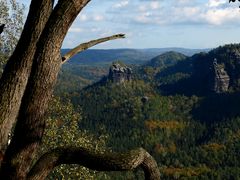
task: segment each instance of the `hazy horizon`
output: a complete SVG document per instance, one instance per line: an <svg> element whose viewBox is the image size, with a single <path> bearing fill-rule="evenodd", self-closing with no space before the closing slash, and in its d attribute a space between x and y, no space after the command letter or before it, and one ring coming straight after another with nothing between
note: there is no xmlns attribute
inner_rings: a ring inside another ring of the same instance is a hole
<svg viewBox="0 0 240 180"><path fill-rule="evenodd" d="M86 50L119 50L124 49L139 50L146 50L150 49L148 50L155 49L179 49L194 50L205 50L217 48L218 47L223 45L218 45L220 46L209 48L189 48L185 47L187 48L183 47L154 47L138 48L133 48L135 47L131 48L132 47L128 48L123 48L125 47L119 48L114 48L108 47L110 48L103 48L99 47L101 48L93 47ZM69 47L62 47L64 48L60 48L63 49L73 49Z"/></svg>

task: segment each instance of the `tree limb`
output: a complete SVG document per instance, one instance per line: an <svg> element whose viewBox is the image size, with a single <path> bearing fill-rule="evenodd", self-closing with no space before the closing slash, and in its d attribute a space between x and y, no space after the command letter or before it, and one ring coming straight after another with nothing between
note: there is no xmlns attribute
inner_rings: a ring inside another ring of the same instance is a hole
<svg viewBox="0 0 240 180"><path fill-rule="evenodd" d="M112 36L111 36L98 39L94 40L84 43L81 44L77 46L73 49L66 53L62 58L62 64L69 60L71 58L75 55L87 49L100 43L105 42L111 40L122 38L125 38L125 34L117 34Z"/></svg>
<svg viewBox="0 0 240 180"><path fill-rule="evenodd" d="M84 166L93 170L102 171L123 171L132 170L138 167L142 168L145 174L145 180L160 180L160 175L159 170L156 162L150 154L145 150L141 148L124 153L99 153L83 148L67 147L65 148L58 148L54 149L49 152L45 153L36 163L31 170L28 175L28 179L32 179L36 180L45 179L50 172L56 167L62 164L76 164Z"/></svg>

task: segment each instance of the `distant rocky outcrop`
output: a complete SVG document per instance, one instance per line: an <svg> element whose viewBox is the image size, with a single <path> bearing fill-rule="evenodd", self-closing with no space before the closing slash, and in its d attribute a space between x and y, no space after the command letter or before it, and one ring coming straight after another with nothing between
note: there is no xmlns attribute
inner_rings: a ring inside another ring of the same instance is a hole
<svg viewBox="0 0 240 180"><path fill-rule="evenodd" d="M172 65L160 70L160 72L153 77L160 82L158 83L160 84L159 88L163 94L171 95L172 94L183 94L188 96L193 95L210 95L213 93L240 92L240 44L230 44L228 45L221 46L212 50L207 53L200 53L177 62Z"/></svg>
<svg viewBox="0 0 240 180"><path fill-rule="evenodd" d="M132 76L133 76L132 70L131 68L127 66L122 63L118 62L114 62L111 66L109 70L109 72L108 79L112 81L114 83L123 83L127 81L131 81L132 80Z"/></svg>
<svg viewBox="0 0 240 180"><path fill-rule="evenodd" d="M223 93L228 91L229 86L230 78L226 71L225 70L223 65L218 64L216 57L213 62L214 77L213 86L213 91L216 93Z"/></svg>

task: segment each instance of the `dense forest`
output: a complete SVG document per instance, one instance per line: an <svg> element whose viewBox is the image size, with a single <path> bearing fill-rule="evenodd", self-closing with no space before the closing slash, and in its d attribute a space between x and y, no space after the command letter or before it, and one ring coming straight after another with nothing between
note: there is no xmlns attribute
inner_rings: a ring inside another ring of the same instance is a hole
<svg viewBox="0 0 240 180"><path fill-rule="evenodd" d="M32 1L25 25L23 27L25 6L17 1L1 1L0 44L1 109L0 158L0 179L50 179L124 180L129 179L166 179L217 179L236 180L240 178L240 44L231 44L220 46L214 49L159 48L141 49L88 49L94 45L111 40L125 38L125 34L117 34L83 43L73 49L61 49L63 40L73 21L81 11L90 1ZM222 3L213 2L208 4L215 11ZM158 9L159 4L154 2L149 6L154 10Z"/></svg>
<svg viewBox="0 0 240 180"><path fill-rule="evenodd" d="M208 52L197 53L192 56L173 51L165 52L141 64L126 64L118 60L111 64L99 61L96 65L91 63L81 64L75 62L64 65L58 79L54 97L50 106L47 123L47 128L44 135L42 152L55 147L70 145L92 148L99 152L109 151L125 151L139 146L148 150L158 162L162 179L240 179L240 164L238 160L240 156L240 91L240 44L232 44L219 47ZM92 179L143 179L142 171L131 173L109 173L97 172L76 166L65 165L58 168L50 174L49 179L77 179L81 178ZM219 69L227 74L227 78L221 78L214 67L214 63L218 65ZM227 84L227 88L222 91L216 91L216 85L222 86Z"/></svg>
<svg viewBox="0 0 240 180"><path fill-rule="evenodd" d="M160 169L162 179L240 179L240 164L238 160L240 156L240 95L239 91L240 83L240 44L233 44L219 47L210 51L189 56L173 51L163 53L156 57L140 65L126 64L119 61L113 62L111 66L101 65L97 66L69 64L65 65L59 77L55 93L54 107L62 107L66 112L59 114L56 108L51 109L50 113L51 123L57 128L57 132L50 129L48 133L48 138L59 137L54 134L64 134L69 132L68 137L53 142L68 141L65 143L71 143L73 139L79 138L79 145L85 145L94 147L101 152L107 149L115 151L122 151L141 146L149 151L157 161ZM134 174L130 173L92 173L94 179L141 179L143 175L139 172ZM63 172L55 171L55 177L76 177L76 169L70 172L65 172L63 167ZM69 118L65 116L73 116L76 118ZM71 123L69 119L75 119ZM65 128L67 132L61 132ZM54 133L50 136L49 132ZM222 86L226 86L225 90Z"/></svg>

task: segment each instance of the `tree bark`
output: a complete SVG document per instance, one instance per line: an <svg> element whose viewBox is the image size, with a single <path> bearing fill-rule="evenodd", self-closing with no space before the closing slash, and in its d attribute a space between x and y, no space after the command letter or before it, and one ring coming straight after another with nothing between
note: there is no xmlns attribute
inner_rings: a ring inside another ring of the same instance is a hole
<svg viewBox="0 0 240 180"><path fill-rule="evenodd" d="M65 147L67 148L57 148L43 155L36 163L28 175L28 179L38 180L45 179L52 170L56 167L62 164L77 164L89 168L93 170L102 171L123 171L132 170L140 166L144 171L146 180L160 180L160 175L159 170L156 162L151 156L148 152L141 148L124 153L99 153L83 148Z"/></svg>
<svg viewBox="0 0 240 180"><path fill-rule="evenodd" d="M26 21L23 31L17 46L15 50L9 60L6 66L0 81L0 102L1 106L0 111L0 154L4 154L7 146L8 139L8 135L11 131L12 127L15 122L20 106L23 94L29 77L37 42L48 19L52 10L52 5L51 0L32 0L30 7L29 14ZM0 161L0 168L1 166L1 159Z"/></svg>
<svg viewBox="0 0 240 180"><path fill-rule="evenodd" d="M60 54L60 49L64 38L70 26L81 10L90 0L59 0L51 15L39 40L37 49L35 55L31 73L22 101L13 138L6 152L4 157L0 174L0 179L25 179L35 156L41 140L45 126L45 122L44 115L56 81L58 73L60 69L62 61Z"/></svg>

